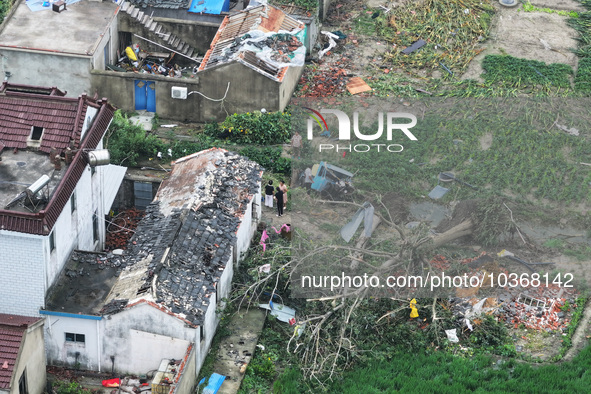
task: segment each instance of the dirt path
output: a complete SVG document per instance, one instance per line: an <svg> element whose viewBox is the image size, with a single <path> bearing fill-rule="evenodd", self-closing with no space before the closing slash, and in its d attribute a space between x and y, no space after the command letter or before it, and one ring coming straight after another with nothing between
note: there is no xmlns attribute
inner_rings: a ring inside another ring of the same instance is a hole
<svg viewBox="0 0 591 394"><path fill-rule="evenodd" d="M573 359L589 342L587 338L591 333L591 328L589 324L591 320L591 300L586 303L584 311L583 316L572 338L572 345L565 355L562 361L569 361Z"/></svg>
<svg viewBox="0 0 591 394"><path fill-rule="evenodd" d="M232 316L229 324L232 334L222 340L217 351L217 356L214 365L214 371L219 374L227 376L218 392L221 394L233 394L237 393L245 374L240 372L242 366L249 363L255 351L258 339L262 331L265 319L265 313L261 310L257 308L251 308L248 312L244 311L238 311Z"/></svg>

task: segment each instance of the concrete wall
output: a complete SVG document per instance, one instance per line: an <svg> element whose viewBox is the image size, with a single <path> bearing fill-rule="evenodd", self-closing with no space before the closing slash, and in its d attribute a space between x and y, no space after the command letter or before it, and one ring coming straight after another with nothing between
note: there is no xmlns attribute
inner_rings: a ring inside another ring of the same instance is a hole
<svg viewBox="0 0 591 394"><path fill-rule="evenodd" d="M137 373L145 374L148 370L138 369L138 364L143 368L147 367L147 363L152 363L152 369L157 369L162 358L182 358L189 342L194 342L197 329L189 327L181 320L146 303L141 303L104 319L104 325L101 363L103 370L110 370L112 365L110 357L115 356L114 370L125 373ZM133 351L138 349L142 337L144 341L143 345L145 349L149 349L152 355L150 359L142 361L135 357ZM171 344L175 342L184 346L184 348L177 347L171 348ZM151 339L150 334L155 334Z"/></svg>
<svg viewBox="0 0 591 394"><path fill-rule="evenodd" d="M195 347L193 346L188 354L185 355L186 363L183 368L181 378L177 385L174 393L177 394L193 393L195 390L197 375L195 366L196 364L195 351Z"/></svg>
<svg viewBox="0 0 591 394"><path fill-rule="evenodd" d="M101 320L88 319L82 316L63 314L58 316L52 315L46 315L45 330L45 346L47 357L47 363L50 365L76 367L79 362L79 368L84 369L98 371L99 366L98 361L100 349L99 347L100 343L104 338L101 327L102 323ZM84 343L66 341L65 333L83 334L86 338Z"/></svg>
<svg viewBox="0 0 591 394"><path fill-rule="evenodd" d="M126 110L131 111L135 110L135 92L134 81L139 80L154 81L156 92L156 111L160 117L173 120L190 121L199 121L199 110L198 103L193 95L189 96L187 100L171 99L171 91L173 86L187 87L189 91L194 90L199 90L199 79L182 79L146 74L141 74L94 70L91 75L92 81L92 88L97 90L100 97L108 97L110 102L117 107Z"/></svg>
<svg viewBox="0 0 591 394"><path fill-rule="evenodd" d="M15 314L37 316L40 308L44 306L45 287L45 266L44 237L37 235L24 234L10 231L0 230L0 281L0 313Z"/></svg>
<svg viewBox="0 0 591 394"><path fill-rule="evenodd" d="M1 49L0 53L3 57L4 65L4 71L10 71L12 75L9 81L11 83L39 86L56 86L63 90L68 92L68 97L76 97L83 93L93 94L90 88L90 83L89 72L92 66L92 60L91 56L67 56L60 54L47 53Z"/></svg>
<svg viewBox="0 0 591 394"><path fill-rule="evenodd" d="M98 42L93 58L92 69L105 70L105 63L113 64L116 62L117 58L116 52L119 47L119 33L118 18L114 18L106 29L99 43ZM107 53L107 57L105 60L105 47Z"/></svg>
<svg viewBox="0 0 591 394"><path fill-rule="evenodd" d="M301 67L289 67L286 73L282 82L279 87L279 106L277 110L283 111L288 104L298 83L303 72L303 66Z"/></svg>
<svg viewBox="0 0 591 394"><path fill-rule="evenodd" d="M152 183L152 200L154 198L161 183L162 180L154 181L155 178L130 176L126 175L121 184L118 191L114 203L113 201L112 209L118 212L135 207L135 201L134 184L136 181L141 182L148 182Z"/></svg>
<svg viewBox="0 0 591 394"><path fill-rule="evenodd" d="M208 50L213 39L221 23L221 17L219 22L210 22L154 17L154 21L158 22L167 31L179 37L186 43L198 50L201 56ZM157 52L166 52L166 49L134 36L136 34L166 47L176 50L170 46L158 35L148 29L134 18L124 12L119 14L119 31L133 34L131 38L133 44L139 44L142 50ZM179 55L175 55L175 61L179 61L184 60ZM191 60L185 59L189 62ZM148 14L145 10L142 10Z"/></svg>
<svg viewBox="0 0 591 394"><path fill-rule="evenodd" d="M144 331L132 329L129 334L131 351L128 355L129 362L134 364L129 366L129 370L144 374L149 371L157 369L162 359L181 359L185 356L187 349L191 342L173 337L159 335Z"/></svg>
<svg viewBox="0 0 591 394"><path fill-rule="evenodd" d="M25 370L28 394L40 394L44 392L46 383L46 359L44 347L43 324L43 320L27 329L22 341L20 353L13 373L10 394L19 394L19 380Z"/></svg>
<svg viewBox="0 0 591 394"><path fill-rule="evenodd" d="M236 233L237 240L236 245L235 262L237 267L250 246L252 238L256 230L257 224L261 216L261 184L259 181L258 188L258 192L251 199L241 219L241 223Z"/></svg>
<svg viewBox="0 0 591 394"><path fill-rule="evenodd" d="M223 97L229 81L230 85L223 108L220 103L208 100L199 95L193 95L189 97L200 104L202 121L223 120L226 116L224 109L230 114L237 113L250 112L264 108L270 111L280 110L279 99L279 83L237 62L233 62L205 70L198 73L201 83L201 92L209 98L218 99Z"/></svg>

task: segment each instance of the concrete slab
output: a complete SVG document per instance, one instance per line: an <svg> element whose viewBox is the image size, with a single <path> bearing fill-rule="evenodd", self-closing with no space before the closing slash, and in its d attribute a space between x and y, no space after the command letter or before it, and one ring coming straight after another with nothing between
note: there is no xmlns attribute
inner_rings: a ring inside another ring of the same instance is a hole
<svg viewBox="0 0 591 394"><path fill-rule="evenodd" d="M217 393L221 394L233 394L237 393L242 381L244 374L240 373L240 370L244 364L248 364L254 354L259 337L262 331L265 320L265 312L253 306L248 312L244 311L239 311L232 316L229 326L233 333L222 341L218 350L216 361L214 364L214 372L227 377Z"/></svg>
<svg viewBox="0 0 591 394"><path fill-rule="evenodd" d="M111 1L97 2L85 0L74 4L67 4L67 10L59 13L51 11L37 12L32 12L24 1L19 4L14 14L6 23L4 28L0 33L0 47L13 47L34 50L48 51L81 55L90 55L94 53L95 47L116 16L117 5ZM62 72L68 70L58 70Z"/></svg>
<svg viewBox="0 0 591 394"><path fill-rule="evenodd" d="M146 131L151 131L152 129L152 122L154 117L154 113L148 112L144 110L140 111L138 111L138 114L129 118L130 122L133 124L142 126Z"/></svg>
<svg viewBox="0 0 591 394"><path fill-rule="evenodd" d="M578 33L566 24L568 17L544 12L528 12L518 11L518 8L509 8L497 7L497 13L493 22L490 38L483 44L484 50L473 59L461 79L473 79L482 81L481 75L483 71L481 64L483 57L489 54L507 54L515 57L541 61L548 63L563 63L575 68L577 64L577 56L571 51L578 46L577 39ZM542 40L551 48L547 50Z"/></svg>

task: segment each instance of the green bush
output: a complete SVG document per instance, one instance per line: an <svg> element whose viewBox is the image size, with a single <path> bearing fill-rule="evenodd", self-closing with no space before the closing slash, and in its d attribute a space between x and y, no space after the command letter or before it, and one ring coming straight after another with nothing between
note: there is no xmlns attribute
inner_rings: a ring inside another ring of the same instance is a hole
<svg viewBox="0 0 591 394"><path fill-rule="evenodd" d="M270 112L262 113L257 111L252 113L235 114L228 117L221 124L213 123L208 124L204 129L205 134L216 139L223 140L239 144L251 144L268 145L281 144L289 142L291 135L291 114L286 112Z"/></svg>
<svg viewBox="0 0 591 394"><path fill-rule="evenodd" d="M261 165L267 170L269 170L276 174L281 174L287 176L291 176L291 159L283 157L281 157L282 149L280 148L269 148L247 147L240 150L239 154L245 156Z"/></svg>
<svg viewBox="0 0 591 394"><path fill-rule="evenodd" d="M164 152L166 147L164 143L154 135L149 134L139 125L135 125L130 122L126 115L119 110L117 110L114 115L113 120L110 126L105 139L105 147L109 150L112 162L115 164L122 165L136 166L139 156L155 156L158 151Z"/></svg>
<svg viewBox="0 0 591 394"><path fill-rule="evenodd" d="M82 387L79 383L75 382L70 382L62 380L58 380L52 383L52 387L53 393L58 394L90 394L91 391Z"/></svg>
<svg viewBox="0 0 591 394"><path fill-rule="evenodd" d="M294 367L290 367L281 374L273 384L273 393L280 394L299 394L303 392L303 390L300 386L300 382L303 378L300 370Z"/></svg>

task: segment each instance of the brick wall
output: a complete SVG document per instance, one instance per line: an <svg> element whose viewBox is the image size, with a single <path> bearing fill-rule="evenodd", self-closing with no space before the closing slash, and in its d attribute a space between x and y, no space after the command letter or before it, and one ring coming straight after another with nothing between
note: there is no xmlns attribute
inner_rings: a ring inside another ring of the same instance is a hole
<svg viewBox="0 0 591 394"><path fill-rule="evenodd" d="M37 316L40 308L44 306L45 283L43 237L28 235L5 231L0 231L0 313L16 314L33 316Z"/></svg>

